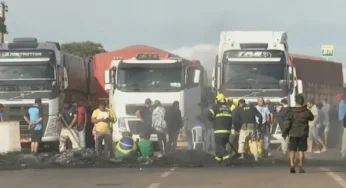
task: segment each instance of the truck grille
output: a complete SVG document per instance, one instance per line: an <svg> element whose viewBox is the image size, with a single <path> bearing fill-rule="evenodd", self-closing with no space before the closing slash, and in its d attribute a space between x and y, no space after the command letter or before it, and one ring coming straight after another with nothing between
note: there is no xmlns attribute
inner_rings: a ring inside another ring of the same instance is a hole
<svg viewBox="0 0 346 188"><path fill-rule="evenodd" d="M129 131L133 134L139 134L140 130L139 131L139 126L141 126L141 121L133 120L129 120L128 123Z"/></svg>
<svg viewBox="0 0 346 188"><path fill-rule="evenodd" d="M4 105L3 112L4 117L4 121L19 121L20 129L20 136L23 137L30 137L30 132L28 129L28 125L25 121L23 117L27 113L28 109L33 105L29 104L24 104L22 105ZM43 114L44 118L43 123L43 129L44 131L47 124L49 112L49 108L48 104L43 104L45 105L42 105Z"/></svg>

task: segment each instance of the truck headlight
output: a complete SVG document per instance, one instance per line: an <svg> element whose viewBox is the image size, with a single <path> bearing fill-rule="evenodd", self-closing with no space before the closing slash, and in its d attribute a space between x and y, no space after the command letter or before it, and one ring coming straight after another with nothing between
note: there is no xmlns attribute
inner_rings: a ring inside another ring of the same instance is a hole
<svg viewBox="0 0 346 188"><path fill-rule="evenodd" d="M125 132L126 130L126 126L125 119L123 118L119 118L118 121L118 125L120 133L121 132Z"/></svg>

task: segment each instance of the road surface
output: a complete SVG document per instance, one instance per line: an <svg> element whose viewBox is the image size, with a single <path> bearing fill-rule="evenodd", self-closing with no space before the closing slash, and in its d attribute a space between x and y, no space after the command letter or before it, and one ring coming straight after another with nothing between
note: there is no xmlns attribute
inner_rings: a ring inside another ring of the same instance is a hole
<svg viewBox="0 0 346 188"><path fill-rule="evenodd" d="M84 169L44 169L36 170L32 169L8 171L0 171L0 187L13 188L23 187L28 188L36 188L40 187L49 188L75 188L79 187L86 188L160 188L225 188L233 187L246 188L278 188L306 187L323 188L346 188L346 162L336 160L337 152L330 151L329 153L321 155L312 154L309 158L314 160L307 161L306 170L306 174L289 174L288 163L278 162L274 162L271 159L265 160L258 164L250 163L243 164L238 162L234 166L228 167L222 167L212 166L200 168L163 168L145 167L141 169L137 167L130 168Z"/></svg>

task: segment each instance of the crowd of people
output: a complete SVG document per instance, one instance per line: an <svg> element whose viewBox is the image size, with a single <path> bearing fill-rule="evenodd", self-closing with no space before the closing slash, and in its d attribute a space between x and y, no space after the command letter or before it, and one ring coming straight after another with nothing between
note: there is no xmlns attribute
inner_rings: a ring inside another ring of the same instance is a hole
<svg viewBox="0 0 346 188"><path fill-rule="evenodd" d="M287 99L282 99L280 105L273 106L268 98L266 101L263 97L258 97L256 105L248 104L241 98L235 101L231 98L225 98L224 94L219 94L214 101L210 101L203 105L202 113L196 116L195 124L184 127L184 132L191 150L192 146L192 127L199 126L205 128L207 132L206 141L207 149L215 151L216 159L221 163L229 159L234 153L241 158L250 153L256 161L263 157L271 156L270 147L270 136L277 125L281 129L283 138L281 142L281 147L283 155L291 158L292 167L291 172L295 172L293 164L295 151L300 153L300 172L304 172L303 168L304 152L324 153L328 148L328 134L330 130L330 106L326 98L316 104L313 98L305 102L303 95L297 95L295 99L296 107L289 107ZM179 134L183 132L183 121L178 101L174 101L170 107L165 108L158 99L153 102L149 98L144 101L144 106L137 111L136 115L142 122L136 127L141 139L135 141L129 131L123 131L123 137L114 144L112 137L112 126L117 120L115 113L107 107L105 102L100 102L98 108L94 110L91 116L91 121L94 125L93 133L95 142L95 149L101 155L119 158L131 156L142 156L149 157L153 156L153 147L149 137L156 133L159 145L159 158L167 153L175 151ZM77 102L65 100L59 115L62 125L60 136L59 152L66 151L68 139L72 144L72 148L86 148L86 142L85 128L88 121L88 116L85 108ZM41 99L36 99L34 105L29 108L24 118L28 124L28 128L31 132L31 151L36 154L42 138L43 116L41 108ZM346 126L346 105L342 93L336 96L339 103L338 111L341 128ZM339 131L342 135L341 150L342 157L346 158L346 129ZM0 119L2 122L2 111L3 107L0 103Z"/></svg>
<svg viewBox="0 0 346 188"><path fill-rule="evenodd" d="M326 97L319 103L315 103L314 99L310 99L306 102L302 94L295 96L295 100L296 106L289 106L287 98L282 99L280 105L272 106L269 99L265 100L261 97L257 97L257 105L247 104L244 99L239 99L235 103L232 98L226 99L223 94L219 94L216 98L216 104L207 106L204 112L204 121L210 121L214 125L206 128L211 132L214 132L215 142L215 159L221 163L231 158L232 151L242 158L248 153L252 155L256 161L263 157L271 155L270 148L270 134L275 132L277 125L282 133L281 145L283 156L290 157L291 173L295 173L294 160L295 162L295 152L299 151L299 173L304 173L303 164L304 166L304 152L322 153L327 151L328 147L328 138L330 130L330 113L331 107ZM342 159L346 159L346 105L342 94L338 94L336 98L339 104L338 109L338 118L340 122L339 126L335 125L335 128L340 129L339 133L344 134L340 138ZM207 143L208 147L214 144Z"/></svg>

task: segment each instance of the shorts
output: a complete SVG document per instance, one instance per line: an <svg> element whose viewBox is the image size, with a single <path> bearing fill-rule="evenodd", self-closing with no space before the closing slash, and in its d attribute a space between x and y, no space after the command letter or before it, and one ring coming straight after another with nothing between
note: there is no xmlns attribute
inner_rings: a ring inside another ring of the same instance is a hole
<svg viewBox="0 0 346 188"><path fill-rule="evenodd" d="M328 122L323 122L324 132L329 132L330 128L330 123Z"/></svg>
<svg viewBox="0 0 346 188"><path fill-rule="evenodd" d="M289 137L289 151L300 151L305 152L307 149L307 137Z"/></svg>
<svg viewBox="0 0 346 188"><path fill-rule="evenodd" d="M38 130L32 130L31 133L31 142L41 142L42 138L42 131Z"/></svg>
<svg viewBox="0 0 346 188"><path fill-rule="evenodd" d="M310 126L309 129L309 134L308 138L312 140L316 140L320 139L319 133L319 129L320 125L316 125L316 127Z"/></svg>

